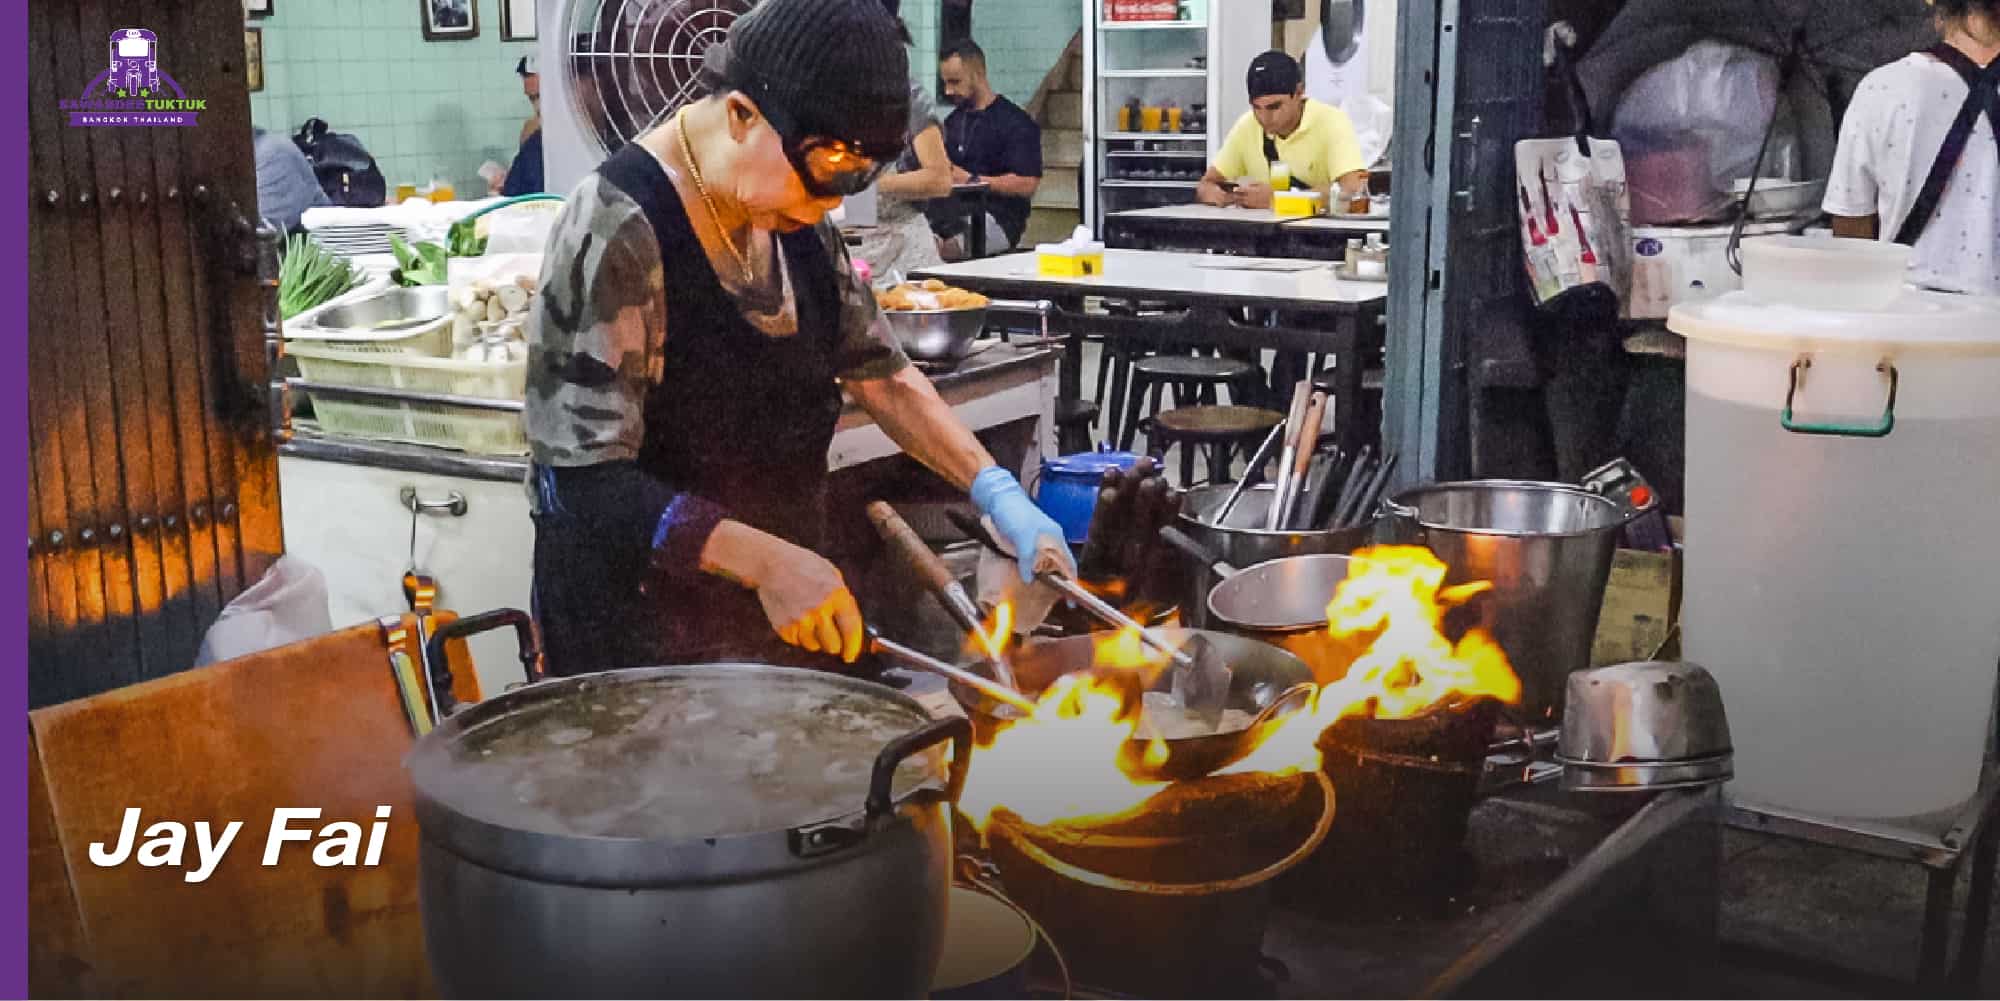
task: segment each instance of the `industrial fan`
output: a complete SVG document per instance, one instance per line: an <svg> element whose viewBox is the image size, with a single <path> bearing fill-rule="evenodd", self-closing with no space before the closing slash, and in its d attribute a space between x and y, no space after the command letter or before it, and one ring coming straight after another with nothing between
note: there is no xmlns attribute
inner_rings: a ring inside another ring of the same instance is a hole
<svg viewBox="0 0 2000 1001"><path fill-rule="evenodd" d="M727 34L734 21L753 6L756 0L565 0L545 7L540 38L544 93L543 114L545 168L549 190L568 190L607 155L696 97L704 52Z"/></svg>

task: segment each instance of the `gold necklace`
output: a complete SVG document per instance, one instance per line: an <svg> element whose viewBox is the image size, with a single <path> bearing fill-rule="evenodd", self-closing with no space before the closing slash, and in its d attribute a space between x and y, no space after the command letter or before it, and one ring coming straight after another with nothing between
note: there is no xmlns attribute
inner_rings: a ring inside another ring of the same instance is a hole
<svg viewBox="0 0 2000 1001"><path fill-rule="evenodd" d="M708 190L693 152L685 124L686 107L683 107L676 115L676 125L684 155L688 163L690 173L702 201L727 249L736 260L743 274L746 284L754 281L754 271L747 257L738 247L722 223Z"/></svg>

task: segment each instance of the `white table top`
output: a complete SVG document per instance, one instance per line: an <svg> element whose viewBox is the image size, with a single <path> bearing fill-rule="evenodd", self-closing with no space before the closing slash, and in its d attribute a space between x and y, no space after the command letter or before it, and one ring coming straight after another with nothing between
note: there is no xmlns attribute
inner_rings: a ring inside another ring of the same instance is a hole
<svg viewBox="0 0 2000 1001"><path fill-rule="evenodd" d="M1286 303L1310 306L1366 304L1386 299L1387 284L1341 280L1334 275L1331 262L1286 258L1269 258L1122 249L1106 250L1104 274L1077 278L1039 275L1036 254L1029 252L922 269L915 276L977 285L982 281L1042 289L1050 294L1085 293L1180 299L1215 299L1251 303Z"/></svg>
<svg viewBox="0 0 2000 1001"><path fill-rule="evenodd" d="M1390 227L1388 217L1372 218L1325 216L1306 218L1280 218L1273 210L1215 206L1196 203L1121 211L1110 214L1108 218L1162 220L1195 223L1265 227L1281 226L1354 232L1387 232Z"/></svg>
<svg viewBox="0 0 2000 1001"><path fill-rule="evenodd" d="M1386 216L1380 217L1362 217L1322 216L1312 218L1289 220L1285 225L1302 229L1321 229L1348 232L1378 232L1386 234L1389 230L1389 220Z"/></svg>
<svg viewBox="0 0 2000 1001"><path fill-rule="evenodd" d="M1198 203L1119 211L1109 214L1109 218L1153 219L1253 226L1275 226L1285 221L1276 216L1274 210L1216 206Z"/></svg>

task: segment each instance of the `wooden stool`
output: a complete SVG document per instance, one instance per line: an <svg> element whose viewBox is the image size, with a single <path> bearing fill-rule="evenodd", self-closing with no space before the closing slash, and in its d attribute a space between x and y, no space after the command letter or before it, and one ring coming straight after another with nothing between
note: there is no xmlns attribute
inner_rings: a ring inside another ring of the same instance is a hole
<svg viewBox="0 0 2000 1001"><path fill-rule="evenodd" d="M1262 372L1254 363L1234 358L1193 355L1156 355L1133 362L1120 449L1130 450L1142 417L1147 411L1156 416L1163 412L1162 399L1164 387L1173 386L1175 407L1184 408L1197 404L1211 406L1219 404L1215 387L1226 385L1231 387L1231 400L1240 405L1254 398L1248 387Z"/></svg>
<svg viewBox="0 0 2000 1001"><path fill-rule="evenodd" d="M1271 410L1246 406L1205 404L1177 408L1158 413L1148 419L1146 432L1149 450L1161 455L1174 444L1182 445L1180 486L1184 489L1193 485L1195 451L1206 446L1207 452L1210 484L1230 482L1230 467L1235 449L1240 445L1248 452L1253 451L1273 429L1284 421L1284 415Z"/></svg>

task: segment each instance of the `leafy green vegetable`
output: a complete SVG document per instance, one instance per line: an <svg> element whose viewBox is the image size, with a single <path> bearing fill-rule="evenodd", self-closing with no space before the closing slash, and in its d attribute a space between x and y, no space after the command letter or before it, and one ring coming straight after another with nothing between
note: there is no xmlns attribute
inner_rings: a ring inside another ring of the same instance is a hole
<svg viewBox="0 0 2000 1001"><path fill-rule="evenodd" d="M431 242L421 242L412 247L392 232L389 236L392 251L399 264L393 275L398 284L404 286L433 285L447 285L449 254L445 247Z"/></svg>
<svg viewBox="0 0 2000 1001"><path fill-rule="evenodd" d="M281 319L288 319L327 302L357 286L361 279L346 259L326 252L308 236L300 234L289 238L280 264L279 299Z"/></svg>
<svg viewBox="0 0 2000 1001"><path fill-rule="evenodd" d="M451 257L472 257L484 255L487 245L487 239L477 236L476 227L477 218L468 218L452 224L448 231L447 248Z"/></svg>

